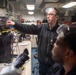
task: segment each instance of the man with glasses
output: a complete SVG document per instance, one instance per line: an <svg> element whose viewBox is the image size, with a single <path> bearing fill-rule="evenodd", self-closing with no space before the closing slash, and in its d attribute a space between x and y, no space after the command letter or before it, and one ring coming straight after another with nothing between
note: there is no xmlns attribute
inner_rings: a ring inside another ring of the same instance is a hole
<svg viewBox="0 0 76 75"><path fill-rule="evenodd" d="M54 8L48 8L46 9L47 17L46 15L48 23L47 24L35 25L31 25L21 24L11 21L8 20L6 23L7 26L11 25L15 26L13 27L18 30L27 34L39 35L38 36L38 54L39 68L39 75L46 75L46 74L48 70L54 63L54 61L52 59L51 55L51 51L49 51L53 49L52 48L57 36L57 32L56 31L59 26L58 24L58 20L60 15L60 11L59 13L58 9Z"/></svg>
<svg viewBox="0 0 76 75"><path fill-rule="evenodd" d="M54 42L54 46L51 52L52 52L52 57L55 62L58 62L56 63L52 66L50 70L47 74L48 75L76 75L76 26L72 26L72 27L63 28L66 30L61 32L60 31L59 29L59 34L55 43Z"/></svg>

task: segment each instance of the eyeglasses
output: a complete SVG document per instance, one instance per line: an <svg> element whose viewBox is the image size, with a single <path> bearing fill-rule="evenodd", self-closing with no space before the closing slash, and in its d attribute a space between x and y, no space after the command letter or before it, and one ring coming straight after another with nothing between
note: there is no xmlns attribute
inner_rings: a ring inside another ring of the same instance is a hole
<svg viewBox="0 0 76 75"><path fill-rule="evenodd" d="M50 13L51 14L46 14L46 16L56 16L56 14Z"/></svg>

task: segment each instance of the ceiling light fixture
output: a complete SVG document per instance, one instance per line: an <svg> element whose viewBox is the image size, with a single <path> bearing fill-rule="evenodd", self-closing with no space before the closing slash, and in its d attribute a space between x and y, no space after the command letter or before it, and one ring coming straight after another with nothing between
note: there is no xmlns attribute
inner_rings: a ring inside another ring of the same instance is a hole
<svg viewBox="0 0 76 75"><path fill-rule="evenodd" d="M35 13L31 11L29 12L28 13L28 14L33 15Z"/></svg>
<svg viewBox="0 0 76 75"><path fill-rule="evenodd" d="M63 8L68 8L72 7L76 5L76 2L71 2L63 6Z"/></svg>
<svg viewBox="0 0 76 75"><path fill-rule="evenodd" d="M34 10L35 9L35 5L26 5L27 9L30 10Z"/></svg>

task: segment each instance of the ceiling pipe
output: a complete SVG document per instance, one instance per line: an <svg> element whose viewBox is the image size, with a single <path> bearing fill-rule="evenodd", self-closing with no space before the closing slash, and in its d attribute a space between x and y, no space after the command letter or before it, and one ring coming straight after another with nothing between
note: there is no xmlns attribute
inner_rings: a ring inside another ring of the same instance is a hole
<svg viewBox="0 0 76 75"><path fill-rule="evenodd" d="M36 0L35 5L36 9L38 9L41 4L43 0Z"/></svg>
<svg viewBox="0 0 76 75"><path fill-rule="evenodd" d="M45 0L45 2L58 2L60 0Z"/></svg>

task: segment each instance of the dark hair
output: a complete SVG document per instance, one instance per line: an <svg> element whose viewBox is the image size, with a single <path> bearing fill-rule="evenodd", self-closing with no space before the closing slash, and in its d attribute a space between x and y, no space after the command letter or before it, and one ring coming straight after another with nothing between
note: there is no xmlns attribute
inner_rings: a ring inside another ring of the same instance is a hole
<svg viewBox="0 0 76 75"><path fill-rule="evenodd" d="M55 11L56 11L56 15L60 16L60 11L58 9L54 7Z"/></svg>
<svg viewBox="0 0 76 75"><path fill-rule="evenodd" d="M42 23L48 23L47 19L43 19Z"/></svg>
<svg viewBox="0 0 76 75"><path fill-rule="evenodd" d="M76 55L76 26L71 26L68 31L69 32L64 33L65 36L63 40L64 40L65 44L71 49L73 50L75 55Z"/></svg>

